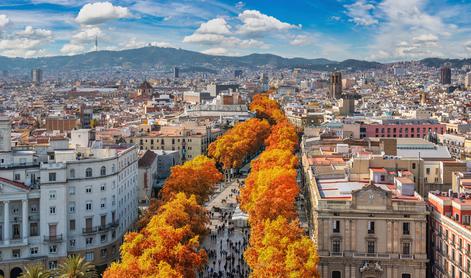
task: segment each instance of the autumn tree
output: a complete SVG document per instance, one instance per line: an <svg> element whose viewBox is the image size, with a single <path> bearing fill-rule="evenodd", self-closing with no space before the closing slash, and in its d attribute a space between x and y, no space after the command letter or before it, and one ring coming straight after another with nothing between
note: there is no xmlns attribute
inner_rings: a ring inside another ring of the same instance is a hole
<svg viewBox="0 0 471 278"><path fill-rule="evenodd" d="M192 160L186 162L182 165L172 167L170 175L166 181L161 191L162 200L165 202L171 199L176 194L183 192L189 195L193 194L196 196L198 203L202 204L209 199L209 197L214 191L216 184L222 180L223 176L216 168L215 161L205 156L200 155Z"/></svg>
<svg viewBox="0 0 471 278"><path fill-rule="evenodd" d="M168 202L160 207L157 213L151 220L148 225L139 232L128 233L121 248L121 262L112 264L104 274L104 278L131 277L186 277L191 278L195 277L195 272L201 269L207 261L207 255L199 246L199 236L205 230L209 220L204 208L199 205L194 195L188 197L183 193L178 193Z"/></svg>
<svg viewBox="0 0 471 278"><path fill-rule="evenodd" d="M282 149L289 150L293 153L298 143L298 138L297 134L296 129L293 125L286 120L282 120L272 127L271 132L265 142L267 149Z"/></svg>
<svg viewBox="0 0 471 278"><path fill-rule="evenodd" d="M281 120L285 119L284 114L279 105L275 100L270 99L268 94L259 94L255 95L249 107L252 112L256 112L258 118L267 119L272 124L274 124Z"/></svg>
<svg viewBox="0 0 471 278"><path fill-rule="evenodd" d="M252 171L258 171L264 169L268 169L276 167L282 167L290 169L294 169L297 165L298 161L295 155L288 149L270 149L265 151L261 153L259 157L251 162L251 167Z"/></svg>
<svg viewBox="0 0 471 278"><path fill-rule="evenodd" d="M214 142L208 147L208 154L221 164L225 170L233 168L236 169L241 167L246 158L260 149L270 132L270 125L266 120L250 119L250 120L237 124Z"/></svg>
<svg viewBox="0 0 471 278"><path fill-rule="evenodd" d="M293 278L310 277L319 277L317 270L317 266L318 258L314 244L309 238L303 235L303 231L298 221L293 221L289 222L286 218L280 216L274 220L267 220L253 228L249 246L244 253L245 258L252 271L250 277L264 278L265 277Z"/></svg>
<svg viewBox="0 0 471 278"><path fill-rule="evenodd" d="M252 225L267 219L275 219L277 216L282 215L289 219L295 218L296 214L295 199L299 192L296 180L296 170L292 169L287 169L280 167L275 167L252 172L246 180L245 187L241 189L240 198L241 208L249 214L249 220Z"/></svg>

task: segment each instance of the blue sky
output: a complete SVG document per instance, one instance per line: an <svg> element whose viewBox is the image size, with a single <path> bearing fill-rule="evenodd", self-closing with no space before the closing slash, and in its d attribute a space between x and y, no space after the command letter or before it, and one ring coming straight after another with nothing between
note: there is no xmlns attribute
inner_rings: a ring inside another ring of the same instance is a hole
<svg viewBox="0 0 471 278"><path fill-rule="evenodd" d="M94 49L95 38L98 37L99 49L116 50L134 48L150 45L182 48L217 55L243 55L253 53L272 53L288 57L326 58L340 60L351 58L384 61L419 59L425 57L445 57L462 58L471 57L471 1L459 0L257 0L238 1L226 0L128 0L106 1L58 0L0 0L0 55L16 57L32 57L58 55L70 55L87 52Z"/></svg>

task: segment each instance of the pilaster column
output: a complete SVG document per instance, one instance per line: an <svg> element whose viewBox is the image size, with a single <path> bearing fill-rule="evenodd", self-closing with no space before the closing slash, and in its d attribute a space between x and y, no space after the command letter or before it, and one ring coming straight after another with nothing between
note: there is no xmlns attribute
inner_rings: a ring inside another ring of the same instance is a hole
<svg viewBox="0 0 471 278"><path fill-rule="evenodd" d="M22 200L22 235L23 241L27 241L29 235L28 232L29 229L28 224L28 199L24 199L26 200Z"/></svg>
<svg viewBox="0 0 471 278"><path fill-rule="evenodd" d="M3 235L3 239L6 244L10 243L9 242L10 236L10 222L9 205L9 201L4 201L4 220Z"/></svg>

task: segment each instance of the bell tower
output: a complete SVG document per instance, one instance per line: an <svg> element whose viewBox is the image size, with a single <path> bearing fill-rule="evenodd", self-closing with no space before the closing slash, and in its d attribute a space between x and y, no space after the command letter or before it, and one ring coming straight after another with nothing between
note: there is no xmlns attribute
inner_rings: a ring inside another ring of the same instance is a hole
<svg viewBox="0 0 471 278"><path fill-rule="evenodd" d="M9 118L4 116L0 116L0 152L7 152L11 151L11 124Z"/></svg>

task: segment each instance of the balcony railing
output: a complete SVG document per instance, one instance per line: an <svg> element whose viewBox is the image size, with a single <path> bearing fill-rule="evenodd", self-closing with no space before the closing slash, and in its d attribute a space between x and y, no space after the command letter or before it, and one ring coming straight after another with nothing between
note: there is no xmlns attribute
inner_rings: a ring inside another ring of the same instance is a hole
<svg viewBox="0 0 471 278"><path fill-rule="evenodd" d="M344 253L342 252L330 252L330 256L335 257L343 257Z"/></svg>
<svg viewBox="0 0 471 278"><path fill-rule="evenodd" d="M95 233L102 232L106 232L114 229L118 227L119 225L119 221L114 221L116 222L109 223L105 225L101 225L92 227L87 227L82 229L82 233L85 235L93 234Z"/></svg>
<svg viewBox="0 0 471 278"><path fill-rule="evenodd" d="M63 236L61 233L60 235L56 235L44 236L44 241L49 242L61 242L63 240Z"/></svg>
<svg viewBox="0 0 471 278"><path fill-rule="evenodd" d="M400 259L414 259L414 255L410 254L400 254Z"/></svg>
<svg viewBox="0 0 471 278"><path fill-rule="evenodd" d="M380 253L355 253L354 252L353 257L368 258L390 258L390 254Z"/></svg>

